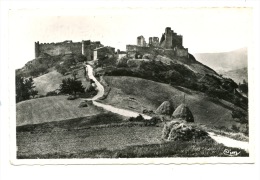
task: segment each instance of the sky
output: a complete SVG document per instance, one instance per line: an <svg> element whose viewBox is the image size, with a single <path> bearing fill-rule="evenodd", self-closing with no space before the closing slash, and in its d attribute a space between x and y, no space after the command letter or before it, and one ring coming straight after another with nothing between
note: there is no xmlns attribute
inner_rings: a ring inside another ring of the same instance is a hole
<svg viewBox="0 0 260 180"><path fill-rule="evenodd" d="M147 42L149 37L155 36L160 38L166 27L170 27L178 34L183 35L183 44L185 48L188 48L190 53L226 52L241 48L246 47L251 43L252 25L252 12L250 8L165 8L106 8L70 10L23 10L9 10L9 56L15 68L20 68L27 62L34 59L34 42L38 41L42 43L61 42L67 40L71 40L74 42L80 42L83 40L100 41L103 45L115 47L116 49L125 50L126 44L136 44L136 40L137 36L143 35Z"/></svg>

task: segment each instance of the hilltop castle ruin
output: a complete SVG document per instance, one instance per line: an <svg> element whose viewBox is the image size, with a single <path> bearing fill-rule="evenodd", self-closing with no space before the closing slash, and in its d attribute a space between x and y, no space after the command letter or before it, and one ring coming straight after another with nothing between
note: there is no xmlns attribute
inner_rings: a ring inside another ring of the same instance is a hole
<svg viewBox="0 0 260 180"><path fill-rule="evenodd" d="M101 47L105 47L98 41L92 42L89 40L84 40L81 42L72 42L71 40L67 40L67 41L55 43L43 43L35 42L35 58L39 57L41 53L46 53L52 56L69 54L73 53L74 54L81 54L85 56L86 56L87 60L93 60L94 58L94 50Z"/></svg>
<svg viewBox="0 0 260 180"><path fill-rule="evenodd" d="M183 45L183 36L176 33L169 27L166 27L165 31L162 35L160 42L158 37L149 37L149 43L147 44L144 37L142 36L138 36L137 39L137 45L128 45L126 46L127 54L128 56L133 58L138 54L144 55L145 53L149 53L155 49L155 48L164 50L165 51L173 51L176 56L181 57L189 57L188 48L184 48Z"/></svg>

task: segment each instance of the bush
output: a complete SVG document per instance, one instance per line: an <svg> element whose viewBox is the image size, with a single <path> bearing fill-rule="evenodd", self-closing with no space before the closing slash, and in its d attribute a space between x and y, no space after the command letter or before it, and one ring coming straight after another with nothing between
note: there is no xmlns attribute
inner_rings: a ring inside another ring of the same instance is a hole
<svg viewBox="0 0 260 180"><path fill-rule="evenodd" d="M46 96L55 96L59 94L55 91L49 91L51 92L47 92Z"/></svg>
<svg viewBox="0 0 260 180"><path fill-rule="evenodd" d="M77 97L73 95L69 95L71 96L68 96L67 100L73 100L77 99Z"/></svg>
<svg viewBox="0 0 260 180"><path fill-rule="evenodd" d="M82 82L71 78L67 78L62 80L62 84L60 84L60 92L64 94L74 94L74 97L79 91L79 93L83 93L85 92L85 88L83 87Z"/></svg>
<svg viewBox="0 0 260 180"><path fill-rule="evenodd" d="M94 87L90 84L89 84L86 90L86 92L91 92L95 91L95 87Z"/></svg>
<svg viewBox="0 0 260 180"><path fill-rule="evenodd" d="M128 120L131 122L143 122L145 120L141 114L140 114L136 117L130 117Z"/></svg>
<svg viewBox="0 0 260 180"><path fill-rule="evenodd" d="M118 60L117 65L117 67L127 67L127 63L128 59L127 57L122 57L122 58Z"/></svg>
<svg viewBox="0 0 260 180"><path fill-rule="evenodd" d="M157 124L161 121L159 117L153 117L149 120L145 120L145 126L155 126Z"/></svg>
<svg viewBox="0 0 260 180"><path fill-rule="evenodd" d="M65 74L68 70L63 66L61 64L57 64L55 67L57 71L58 72L63 75L65 75Z"/></svg>

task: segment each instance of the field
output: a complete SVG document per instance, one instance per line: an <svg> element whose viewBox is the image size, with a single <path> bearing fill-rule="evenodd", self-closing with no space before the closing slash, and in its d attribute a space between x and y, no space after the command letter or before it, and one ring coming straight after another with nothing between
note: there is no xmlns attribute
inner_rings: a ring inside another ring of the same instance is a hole
<svg viewBox="0 0 260 180"><path fill-rule="evenodd" d="M98 108L95 106L90 106L82 108L77 107L81 101L81 99L77 99L72 101L67 100L67 96L52 96L48 97L40 98L36 99L33 99L17 103L16 106L16 125L19 126L29 124L35 124L54 121L59 121L69 119L94 115L104 111L102 110L104 109Z"/></svg>
<svg viewBox="0 0 260 180"><path fill-rule="evenodd" d="M213 141L181 142L165 142L161 140L162 125L154 126L144 126L141 124L128 122L121 116L111 113L104 113L89 117L79 118L62 121L50 122L41 124L29 125L17 127L17 148L18 146L17 158L27 158L31 159L38 158L113 158L148 157L197 157L220 156L226 156L223 152L226 147ZM233 148L233 149L241 152L239 156L249 156L246 152L240 149Z"/></svg>
<svg viewBox="0 0 260 180"><path fill-rule="evenodd" d="M237 122L234 121L231 114L232 110L237 109L234 105L230 103L223 100L210 98L203 93L197 92L187 89L180 87L173 87L169 85L152 81L139 78L127 77L105 76L104 78L111 88L111 90L107 98L102 102L118 107L133 110L138 112L142 112L144 108L145 109L151 110L155 111L158 106L164 101L168 100L172 101L175 108L179 105L184 102L184 93L185 95L185 102L188 106L193 114L196 123L208 125L210 127L221 127L221 126L229 128L233 125L237 125Z"/></svg>
<svg viewBox="0 0 260 180"><path fill-rule="evenodd" d="M72 76L71 74L64 76L55 70L53 70L53 71L33 79L34 81L35 88L38 92L38 94L45 95L49 92L58 89L63 79L68 78L72 78ZM89 83L89 81L87 81L84 75L84 70L82 69L77 70L78 74L77 76L79 80L81 80L82 83L84 87L88 87Z"/></svg>

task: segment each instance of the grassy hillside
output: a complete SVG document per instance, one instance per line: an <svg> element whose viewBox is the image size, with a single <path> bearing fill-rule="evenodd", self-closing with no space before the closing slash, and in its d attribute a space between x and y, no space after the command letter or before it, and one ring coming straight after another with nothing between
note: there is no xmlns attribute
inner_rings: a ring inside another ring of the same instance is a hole
<svg viewBox="0 0 260 180"><path fill-rule="evenodd" d="M37 77L32 80L34 80L35 88L38 92L38 94L45 95L49 92L58 89L61 83L62 83L62 79L68 78L72 78L72 75L70 74L64 76L55 70L41 76ZM77 74L77 78L82 81L82 83L84 87L88 87L89 84L89 80L88 82L85 77L83 68L76 70Z"/></svg>
<svg viewBox="0 0 260 180"><path fill-rule="evenodd" d="M34 81L35 88L38 92L38 94L44 95L48 92L53 91L59 88L59 84L61 84L63 77L64 79L63 75L62 75L56 71L53 71L48 73L33 79Z"/></svg>
<svg viewBox="0 0 260 180"><path fill-rule="evenodd" d="M138 145L158 142L161 135L161 127L147 127L122 125L117 127L109 126L110 123L117 124L124 122L124 118L118 115L111 113L107 113L103 114L99 114L95 116L68 120L57 122L51 122L43 124L22 126L17 128L18 156L54 154L55 152L58 154L77 152L79 154L81 152L107 148L111 150L119 149L131 145ZM102 125L108 125L103 128Z"/></svg>
<svg viewBox="0 0 260 180"><path fill-rule="evenodd" d="M213 127L214 126L219 127L223 126L230 129L234 125L238 125L233 119L231 114L232 110L237 109L237 107L230 103L223 100L216 99L207 97L204 93L193 91L180 87L173 87L169 85L152 81L139 78L129 77L122 77L106 76L104 78L108 84L112 87L107 99L104 100L104 102L115 106L133 110L135 111L142 112L143 109L155 110L163 101L170 100L174 103L175 108L183 102L183 97L185 93L185 101L194 115L195 122L208 125Z"/></svg>
<svg viewBox="0 0 260 180"><path fill-rule="evenodd" d="M170 55L166 56L164 56L158 55L155 60L158 61L163 62L165 64L170 65L172 63L180 64L183 65L190 70L195 73L205 75L203 74L217 75L218 77L218 74L212 69L204 65L195 59L193 55L190 54L188 59L183 57L178 57Z"/></svg>
<svg viewBox="0 0 260 180"><path fill-rule="evenodd" d="M146 157L198 157L221 156L226 156L223 152L226 147L209 140L208 141L184 142L179 141L175 142L165 142L161 140L162 130L162 126L144 126L131 122L126 122L124 118L118 115L111 113L102 113L94 116L61 121L57 122L50 122L42 124L30 125L17 127L17 145L18 149L17 154L17 159L30 158L28 159L45 158L123 158ZM240 152L239 156L248 156L248 153L240 149L231 148Z"/></svg>
<svg viewBox="0 0 260 180"><path fill-rule="evenodd" d="M202 63L212 68L217 71L226 71L238 69L242 68L247 67L247 58L248 60L247 53L247 48L242 48L240 49L228 52L218 53L200 53L194 54L195 58Z"/></svg>
<svg viewBox="0 0 260 180"><path fill-rule="evenodd" d="M77 99L72 101L67 100L67 96L50 96L52 97L47 97L29 100L21 102L16 104L16 125L19 126L29 124L35 124L47 122L64 120L73 118L89 116L97 114L104 111L103 110L94 106L91 106L83 108L79 108L78 106L81 100Z"/></svg>

